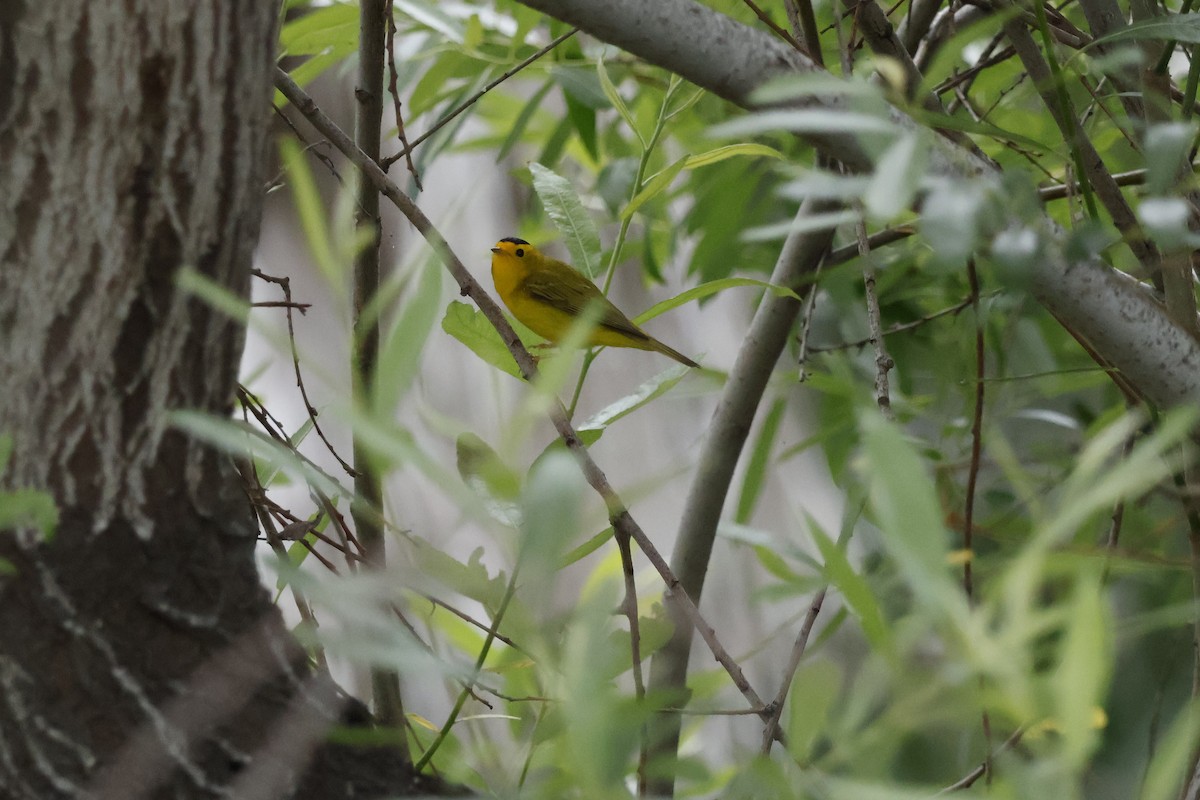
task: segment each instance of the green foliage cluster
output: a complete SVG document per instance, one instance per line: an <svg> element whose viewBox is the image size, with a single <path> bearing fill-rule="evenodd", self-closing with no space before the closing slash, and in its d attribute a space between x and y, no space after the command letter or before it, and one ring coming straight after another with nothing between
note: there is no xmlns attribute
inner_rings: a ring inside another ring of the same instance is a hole
<svg viewBox="0 0 1200 800"><path fill-rule="evenodd" d="M720 533L755 557L761 573L751 599L789 642L816 592L830 587L815 633L793 677L782 724L786 744L764 759L742 740L702 751L720 729L702 715L740 702L723 671L695 663L677 786L688 797L924 798L988 763L993 773L967 792L999 797L1175 797L1200 733L1192 689L1193 562L1181 489L1196 413L1130 407L1106 370L1028 294L1031 265L1051 251L1092 255L1132 272L1137 261L1077 170L1079 155L1014 57L972 70L1001 47L1006 14L990 14L951 35L928 65L916 96L938 90L948 110L906 109L927 128L897 127L888 104L908 106L886 60L860 57L842 77L782 80L764 90L764 99L845 97L844 106L747 114L663 71L577 34L477 99L479 92L568 28L512 1L450 4L396 0L396 53L407 135L434 130L412 154L419 171L453 151L485 151L529 191L518 235L535 242L562 239L575 264L607 288L616 269L638 269L648 285L683 272L690 287L646 317L729 290L803 298L805 321L767 390ZM617 556L610 530L583 511L590 489L558 443L527 464L519 456L535 419L587 380L569 350L547 358L498 441L486 442L468 420L434 420L432 434L455 442L456 464L436 462L418 444L413 420L393 413L414 384L442 285L431 259L409 273L371 313L390 321L374 393L366 406L337 411L387 469L412 471L440 488L468 523L492 532L495 544L461 561L436 544L447 532L393 529L395 582L315 580L298 542L280 579L336 623L311 632L314 649L442 683L453 698L470 682L491 707L469 699L449 722L412 715L410 733L423 762L485 794L593 798L628 797L638 771L639 740L658 699L635 697ZM1171 22L1134 26L1100 50L1046 41L1056 97L1113 172L1146 170L1129 198L1163 252L1194 246L1185 201L1197 132L1187 112L1150 127L1124 109L1112 77L1169 39L1195 43L1195 18L1172 9ZM281 52L306 59L291 72L300 83L347 63L357 48L357 6L336 3L306 9L282 25ZM316 259L332 276L358 246L349 211L325 212L298 146L285 145L286 170ZM786 494L788 530L756 528L769 481L793 486L796 460L816 450L845 500L841 530L825 531L804 509L804 485ZM773 287L768 278L784 237L804 226L839 229L834 247L849 256L820 270L811 307L807 287ZM440 326L493 368L520 377L503 340L471 304L445 305ZM1000 170L954 183L930 171L934 128L963 132ZM588 445L632 413L648 413L686 377L674 366L579 426ZM891 421L878 411L864 271L871 273L891 356ZM804 135L856 137L875 159L871 174L849 175L819 162ZM641 581L639 611L642 656L662 646L670 632L655 585ZM260 480L316 481L306 461L278 447L258 449ZM853 20L825 4L815 5L826 63L836 65ZM547 602L568 568L591 555L590 570L566 612ZM262 440L262 433L181 417L198 436ZM808 221L794 219L799 200L834 199L842 208ZM898 229L902 236L859 257L856 222L869 234ZM709 5L752 26L762 26L748 3L714 0ZM409 631L379 605L401 600L420 621ZM786 421L811 423L808 439L784 441ZM343 505L352 491L318 482L321 491ZM786 675L752 654L756 675ZM1083 15L1070 5L1061 14L1086 31ZM1037 191L1065 182L1067 190L1044 201ZM977 444L972 419L983 396Z"/></svg>

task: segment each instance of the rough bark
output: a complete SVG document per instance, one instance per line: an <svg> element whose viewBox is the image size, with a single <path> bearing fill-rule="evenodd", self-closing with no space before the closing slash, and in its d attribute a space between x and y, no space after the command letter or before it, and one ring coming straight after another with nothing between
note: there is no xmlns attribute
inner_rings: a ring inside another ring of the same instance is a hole
<svg viewBox="0 0 1200 800"><path fill-rule="evenodd" d="M31 488L51 494L61 521L53 538L43 542L27 531L0 531L0 556L16 568L0 578L0 796L12 800L70 797L367 797L416 791L411 775L389 751L355 752L322 744L324 733L338 715L362 717L362 707L340 697L326 677L312 674L260 585L253 559L256 528L230 459L169 428L168 412L178 408L224 413L231 405L242 344L241 326L177 288L185 267L244 298L259 225L274 49L275 4L254 2L191 3L133 0L120 3L0 2L0 316L0 433L13 436L14 452L0 489Z"/></svg>

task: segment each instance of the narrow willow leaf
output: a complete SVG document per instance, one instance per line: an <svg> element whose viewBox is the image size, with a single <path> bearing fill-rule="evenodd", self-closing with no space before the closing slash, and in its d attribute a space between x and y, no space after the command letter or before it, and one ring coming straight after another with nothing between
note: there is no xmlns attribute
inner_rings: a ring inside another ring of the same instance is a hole
<svg viewBox="0 0 1200 800"><path fill-rule="evenodd" d="M597 60L597 72L601 88L609 101L618 112L629 128L638 138L644 149L645 140L639 131L632 113L624 101L608 73L602 58Z"/></svg>
<svg viewBox="0 0 1200 800"><path fill-rule="evenodd" d="M375 374L370 378L371 408L375 414L390 418L399 402L411 385L419 369L425 341L433 327L441 295L443 269L429 258L419 266L418 280L409 284L412 295L408 297L398 318L380 346Z"/></svg>
<svg viewBox="0 0 1200 800"><path fill-rule="evenodd" d="M920 145L920 139L916 133L906 133L898 138L880 157L863 199L866 209L873 218L889 220L908 209L920 186L927 158L927 148Z"/></svg>
<svg viewBox="0 0 1200 800"><path fill-rule="evenodd" d="M642 189L638 192L621 213L621 219L625 220L632 216L639 208L666 188L686 165L687 157L682 157L658 173L646 183Z"/></svg>
<svg viewBox="0 0 1200 800"><path fill-rule="evenodd" d="M601 249L598 231L594 222L584 208L581 201L568 181L541 164L534 162L529 165L533 178L533 185L549 217L564 236L575 267L593 279L597 274Z"/></svg>
<svg viewBox="0 0 1200 800"><path fill-rule="evenodd" d="M340 53L344 56L357 49L359 37L359 10L355 4L335 4L320 8L312 9L307 13L287 22L280 30L279 43L282 56L317 55L334 52Z"/></svg>
<svg viewBox="0 0 1200 800"><path fill-rule="evenodd" d="M671 367L640 385L636 390L606 407L589 418L578 426L579 431L601 431L619 419L646 405L672 388L690 371L681 365Z"/></svg>
<svg viewBox="0 0 1200 800"><path fill-rule="evenodd" d="M745 156L759 156L783 160L784 156L777 150L768 146L756 143L737 143L716 148L700 154L688 157L685 164L685 168L692 169L717 163L732 157Z"/></svg>
<svg viewBox="0 0 1200 800"><path fill-rule="evenodd" d="M869 500L882 535L882 541L893 555L910 590L930 608L947 613L965 612L961 594L948 573L948 539L935 489L927 468L899 427L872 410L862 414L860 418L864 449L860 465L869 483Z"/></svg>
<svg viewBox="0 0 1200 800"><path fill-rule="evenodd" d="M634 318L634 322L641 324L666 312L692 301L706 297L731 288L751 286L767 290L778 296L789 296L798 301L802 299L795 292L787 288L756 279L746 278L724 278L705 283L687 290L667 300L661 301Z"/></svg>
<svg viewBox="0 0 1200 800"><path fill-rule="evenodd" d="M314 178L306 162L304 153L294 139L285 137L280 140L280 151L307 243L317 265L327 277L338 274L340 270L335 254L335 249L327 227L324 205Z"/></svg>
<svg viewBox="0 0 1200 800"><path fill-rule="evenodd" d="M891 651L892 646L890 633L881 610L881 606L871 589L870 584L854 570L842 549L831 539L810 516L808 523L813 537L824 561L824 574L829 581L842 595L860 622L864 634L875 650L885 654Z"/></svg>
<svg viewBox="0 0 1200 800"><path fill-rule="evenodd" d="M764 420L754 444L742 483L740 494L734 518L737 523L747 524L752 516L765 483L771 454L786 406L784 399L779 397L773 403Z"/></svg>
<svg viewBox="0 0 1200 800"><path fill-rule="evenodd" d="M893 134L898 132L897 125L885 117L861 112L826 109L801 109L797 110L777 110L754 113L714 126L711 132L715 137L744 137L779 131L813 134Z"/></svg>

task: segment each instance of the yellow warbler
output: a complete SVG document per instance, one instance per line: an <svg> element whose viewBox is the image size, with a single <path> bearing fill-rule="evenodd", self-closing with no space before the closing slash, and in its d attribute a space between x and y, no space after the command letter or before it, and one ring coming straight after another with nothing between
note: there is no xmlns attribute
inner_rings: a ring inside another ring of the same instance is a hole
<svg viewBox="0 0 1200 800"><path fill-rule="evenodd" d="M588 305L595 304L600 310L600 315L588 341L589 346L624 347L659 352L689 367L698 367L697 363L649 335L630 320L585 276L564 262L547 257L527 242L518 238L503 238L492 249L492 275L497 292L514 316L532 331L552 342L558 342Z"/></svg>

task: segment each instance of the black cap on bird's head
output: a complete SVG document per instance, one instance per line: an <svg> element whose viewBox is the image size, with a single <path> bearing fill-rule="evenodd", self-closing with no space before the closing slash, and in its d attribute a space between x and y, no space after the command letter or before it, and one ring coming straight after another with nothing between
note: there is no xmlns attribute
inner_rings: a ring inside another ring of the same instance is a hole
<svg viewBox="0 0 1200 800"><path fill-rule="evenodd" d="M514 237L507 237L498 241L496 246L491 249L494 254L507 253L522 258L526 255L526 248L531 248L531 245L526 241L522 239Z"/></svg>

